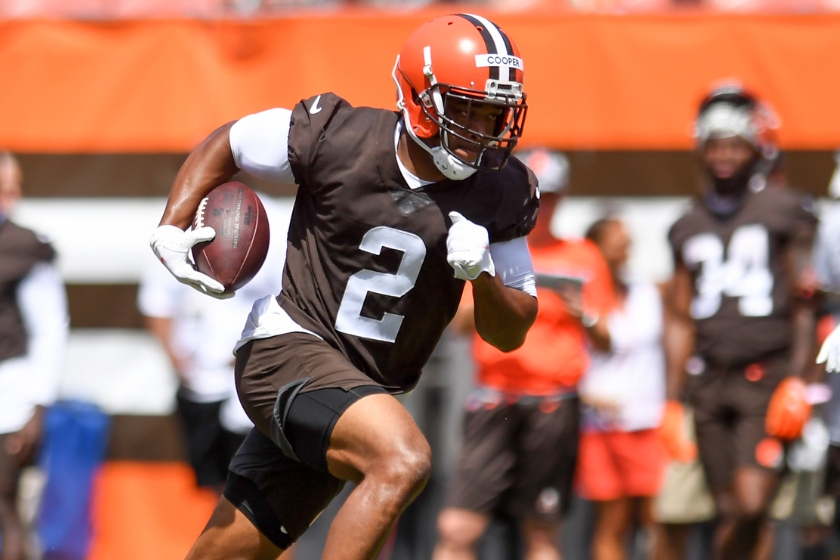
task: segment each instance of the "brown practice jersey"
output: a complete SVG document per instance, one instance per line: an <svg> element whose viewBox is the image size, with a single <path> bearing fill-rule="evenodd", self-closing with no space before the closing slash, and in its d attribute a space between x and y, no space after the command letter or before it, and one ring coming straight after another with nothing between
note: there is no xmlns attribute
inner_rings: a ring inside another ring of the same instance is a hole
<svg viewBox="0 0 840 560"><path fill-rule="evenodd" d="M816 223L809 200L785 188L766 188L750 195L738 210L726 217L717 216L699 202L670 228L669 239L676 263L683 263L693 276L694 286L691 314L696 323L696 353L720 365L738 365L757 361L771 353L787 349L792 343L791 303L792 275L788 270L788 250L795 237L811 233Z"/></svg>
<svg viewBox="0 0 840 560"><path fill-rule="evenodd" d="M442 181L413 190L407 186L396 161L395 133L400 115L386 110L352 106L330 92L301 102L293 111L289 140L289 160L299 187L289 229L287 258L282 291L277 301L298 324L318 334L343 353L366 375L392 392L407 391L417 383L420 372L457 309L464 285L447 262L446 242L452 210L487 228L491 244L526 236L534 226L539 204L536 180L531 172L514 158L499 172L479 171L465 181Z"/></svg>

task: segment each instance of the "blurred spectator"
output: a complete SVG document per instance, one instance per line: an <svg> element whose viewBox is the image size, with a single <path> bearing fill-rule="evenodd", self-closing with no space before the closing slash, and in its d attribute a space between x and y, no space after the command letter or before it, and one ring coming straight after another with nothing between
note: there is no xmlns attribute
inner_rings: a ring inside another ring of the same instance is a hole
<svg viewBox="0 0 840 560"><path fill-rule="evenodd" d="M816 237L813 258L817 294L821 303L818 333L821 339L825 339L840 323L840 206L835 205L821 215L820 225ZM834 530L836 535L840 536L840 473L840 375L831 372L826 379L832 390L832 396L826 408L826 419L828 423L830 441L825 476L825 493L835 499ZM840 175L840 163L832 181L832 187L837 188L837 180ZM835 196L840 193L832 192Z"/></svg>
<svg viewBox="0 0 840 560"><path fill-rule="evenodd" d="M568 186L568 162L563 155L540 150L520 156L540 179L541 207L536 226L528 240L537 277L539 312L522 348L504 354L475 337L474 356L478 367L476 388L467 401L461 459L449 491L448 506L438 517L440 540L433 556L434 560L474 559L477 542L495 515L505 515L519 523L528 559L560 559L557 537L560 520L569 510L578 449L580 405L576 385L590 362L586 350L588 338L597 347L607 350L610 343L605 321L599 320L613 308L613 295L609 271L595 244L587 240L557 239L551 232L552 217ZM471 328L472 305L464 304L453 324L465 330Z"/></svg>
<svg viewBox="0 0 840 560"><path fill-rule="evenodd" d="M679 400L684 388L693 410L699 455L720 518L715 556L721 559L766 558L771 554L768 510L779 485L787 443L799 436L809 411L803 378L808 371L812 347L813 311L799 296L800 276L810 250L815 223L809 200L783 187L767 188L767 175L777 151L770 132L774 127L764 104L739 84L725 84L714 89L701 103L695 125L695 136L708 187L701 200L671 228L669 237L675 261L666 344L668 363L668 397L663 424L666 447L678 459L683 419ZM684 373L692 373L685 384Z"/></svg>
<svg viewBox="0 0 840 560"><path fill-rule="evenodd" d="M139 288L138 305L150 332L159 340L170 359L179 382L176 399L189 461L196 475L197 484L222 493L230 460L253 425L243 411L236 394L233 372L233 348L239 338L254 301L264 296L280 292L284 265L287 222L275 202L263 196L262 200L269 218L271 241L266 261L253 280L238 290L233 298L221 300L207 297L186 285L180 283L163 267L157 264L146 271Z"/></svg>
<svg viewBox="0 0 840 560"><path fill-rule="evenodd" d="M4 0L0 5L0 18L34 18L53 17L88 20L116 20L173 17L201 18L248 17L258 18L308 8L339 8L343 6L385 9L392 7L418 9L430 4L443 3L447 0ZM688 8L714 12L759 13L814 13L840 10L840 0L471 0L474 5L509 11L544 10L564 10L615 14L638 13L667 13Z"/></svg>
<svg viewBox="0 0 840 560"><path fill-rule="evenodd" d="M0 152L0 537L2 541L0 556L3 560L24 560L28 546L23 525L15 507L21 470L34 459L42 437L45 408L55 401L58 390L69 324L64 284L53 263L56 254L50 244L31 231L17 225L10 219L13 208L21 197L22 174L16 158L10 152Z"/></svg>
<svg viewBox="0 0 840 560"><path fill-rule="evenodd" d="M591 364L580 383L581 400L584 404L579 466L578 471L581 495L596 502L597 517L592 554L594 560L616 560L625 558L626 541L636 522L648 530L652 525L652 502L660 487L664 475L665 459L658 432L664 402L665 380L664 350L662 346L663 324L663 305L659 288L651 282L627 281L626 270L630 240L624 224L614 217L596 220L585 236L599 247L609 267L616 299L616 308L604 319L609 331L610 351L592 351Z"/></svg>

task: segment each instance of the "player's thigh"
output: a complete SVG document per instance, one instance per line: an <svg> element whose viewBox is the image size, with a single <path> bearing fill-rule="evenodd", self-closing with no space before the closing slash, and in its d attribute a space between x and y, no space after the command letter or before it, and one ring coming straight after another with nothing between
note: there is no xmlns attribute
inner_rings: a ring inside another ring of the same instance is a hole
<svg viewBox="0 0 840 560"><path fill-rule="evenodd" d="M286 549L301 536L341 490L345 483L327 472L304 464L285 455L275 443L255 428L250 432L232 460L223 496L270 541L279 549Z"/></svg>
<svg viewBox="0 0 840 560"><path fill-rule="evenodd" d="M517 427L520 421L515 407L487 403L486 406L477 400L470 399L463 421L463 438L458 464L447 494L447 507L459 510L466 510L486 516L492 515L505 493L509 491L514 481L514 471L517 464L516 441Z"/></svg>
<svg viewBox="0 0 840 560"><path fill-rule="evenodd" d="M245 410L260 431L274 442L286 456L328 474L332 472L344 480L358 481L373 468L390 468L427 472L431 454L424 437L405 408L383 389L355 367L343 354L315 336L295 333L251 342L237 352L236 374L239 396Z"/></svg>
<svg viewBox="0 0 840 560"><path fill-rule="evenodd" d="M237 352L235 372L239 397L245 411L260 432L273 441L284 454L309 466L328 472L326 453L332 432L339 417L356 401L370 394L385 394L384 390L352 365L345 356L317 337L301 333L292 333L249 342Z"/></svg>
<svg viewBox="0 0 840 560"><path fill-rule="evenodd" d="M732 429L731 411L725 405L725 398L730 390L731 381L727 376L728 371L710 366L699 376L690 381L691 403L693 409L694 427L700 461L710 489L715 496L729 489L738 463L738 444Z"/></svg>
<svg viewBox="0 0 840 560"><path fill-rule="evenodd" d="M786 354L763 361L761 364L754 364L745 370L752 375L740 375L736 377L738 383L733 383L733 394L737 396L737 419L733 430L737 444L737 461L739 469L754 469L765 472L765 476L759 478L771 479L783 470L785 462L785 445L779 439L769 436L766 431L766 413L772 396L779 384L787 375L789 362Z"/></svg>
<svg viewBox="0 0 840 560"><path fill-rule="evenodd" d="M377 385L350 363L345 356L318 337L304 333L291 333L248 342L236 352L235 375L238 396L245 412L259 430L272 439L276 439L274 432L285 419L297 395L301 393L326 388L338 388L346 390L356 387Z"/></svg>
<svg viewBox="0 0 840 560"><path fill-rule="evenodd" d="M327 464L331 473L343 479L358 482L370 473L393 470L404 471L395 473L406 477L420 476L424 483L431 466L431 448L412 417L401 403L389 394L368 394L355 401L338 418L329 440L327 452Z"/></svg>
<svg viewBox="0 0 840 560"><path fill-rule="evenodd" d="M518 439L518 466L512 491L508 500L508 508L515 518L550 524L556 523L570 510L573 485L577 463L580 434L580 401L576 396L546 406L546 401L541 404L524 406L527 417Z"/></svg>

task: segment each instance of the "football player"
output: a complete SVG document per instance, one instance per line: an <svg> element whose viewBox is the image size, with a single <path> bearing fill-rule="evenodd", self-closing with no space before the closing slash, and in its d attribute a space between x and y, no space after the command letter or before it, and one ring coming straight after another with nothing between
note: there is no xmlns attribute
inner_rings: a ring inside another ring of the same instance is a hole
<svg viewBox="0 0 840 560"><path fill-rule="evenodd" d="M768 186L767 179L778 153L771 136L777 122L771 110L740 85L726 85L712 91L701 103L695 126L698 153L709 183L705 194L690 211L673 225L669 235L675 261L672 294L673 317L666 339L669 366L668 395L670 401L663 424L667 433L678 433L666 426L680 423L683 373L687 371L686 396L693 408L698 451L721 520L716 558L729 559L754 557L766 520L767 510L778 486L786 442L799 436L809 411L801 375L807 371L812 344L813 308L800 297L798 273L807 263L816 222L808 200L779 185Z"/></svg>
<svg viewBox="0 0 840 560"><path fill-rule="evenodd" d="M393 396L410 390L458 306L466 280L473 284L477 331L491 344L507 352L521 345L537 311L534 273L525 237L534 226L540 198L534 174L509 155L521 136L527 109L522 58L513 40L495 24L480 16L460 14L435 18L419 27L406 41L393 68L399 112L352 106L331 92L311 97L289 110L277 108L219 127L189 156L175 180L161 223L150 241L155 254L176 277L213 296L222 293L221 285L193 269L186 256L192 245L214 235L203 229L185 233L202 198L240 168L263 178L299 185L290 225L282 293L256 302L236 349L236 383L242 405L256 426L232 461L224 494L204 531L188 555L188 559L275 558L305 531L349 479L357 485L333 520L322 558L374 559L398 515L422 489L430 472L430 447L408 413Z"/></svg>

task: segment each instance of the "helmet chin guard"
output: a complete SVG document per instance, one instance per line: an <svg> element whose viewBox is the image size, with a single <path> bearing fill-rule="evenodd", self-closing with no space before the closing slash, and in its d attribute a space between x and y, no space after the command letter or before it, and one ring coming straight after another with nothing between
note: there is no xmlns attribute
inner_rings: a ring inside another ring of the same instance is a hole
<svg viewBox="0 0 840 560"><path fill-rule="evenodd" d="M433 157L433 161L438 170L447 178L453 180L461 180L469 178L477 171L477 167L468 166L458 158L441 147L430 148Z"/></svg>

